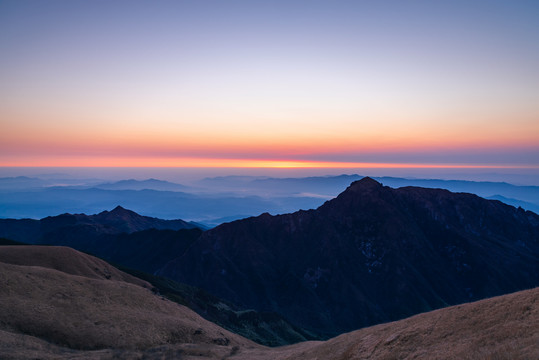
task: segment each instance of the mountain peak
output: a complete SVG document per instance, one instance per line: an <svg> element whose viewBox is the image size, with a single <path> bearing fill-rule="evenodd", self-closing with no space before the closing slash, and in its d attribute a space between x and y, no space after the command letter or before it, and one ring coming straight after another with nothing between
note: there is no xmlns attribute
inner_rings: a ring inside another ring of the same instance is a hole
<svg viewBox="0 0 539 360"><path fill-rule="evenodd" d="M375 180L369 177L365 177L361 179L353 182L350 185L347 190L350 191L363 191L372 189L381 188L383 185Z"/></svg>
<svg viewBox="0 0 539 360"><path fill-rule="evenodd" d="M126 209L119 205L114 208L114 209L109 212L114 213L123 213L130 212L130 211Z"/></svg>
<svg viewBox="0 0 539 360"><path fill-rule="evenodd" d="M122 218L122 219L133 218L137 218L142 216L133 211L126 209L119 205L112 210L110 211L104 211L98 215L105 219Z"/></svg>

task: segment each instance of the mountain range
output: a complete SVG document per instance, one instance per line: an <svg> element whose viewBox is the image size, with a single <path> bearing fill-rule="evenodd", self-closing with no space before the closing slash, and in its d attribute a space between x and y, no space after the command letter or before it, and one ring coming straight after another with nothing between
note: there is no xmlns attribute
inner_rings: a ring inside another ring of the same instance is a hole
<svg viewBox="0 0 539 360"><path fill-rule="evenodd" d="M249 194L263 194L267 196L308 196L317 197L327 200L336 196L348 185L352 182L362 179L362 175L352 174L354 175L318 176L298 178L279 178L248 176L226 176L202 179L196 184L200 186L232 192L241 192ZM391 187L416 186L430 188L441 188L456 192L469 192L490 199L497 199L517 207L519 206L535 212L539 212L539 186L515 185L504 182L430 179L389 177L385 176L372 178L377 181Z"/></svg>
<svg viewBox="0 0 539 360"><path fill-rule="evenodd" d="M228 310L214 315L213 320L266 344L301 341L310 338L328 338L356 329L403 318L435 309L539 286L539 216L535 213L471 194L416 187L390 188L368 177L354 182L342 193L315 209L274 216L267 213L204 230L181 220L168 221L142 216L120 207L94 215L68 214L36 220L0 219L0 236L31 243L66 245L97 255L109 261L203 289L209 295L183 296L199 290L188 290L180 296L202 313L222 307ZM142 275L148 281L157 281L172 294L184 285L166 285L166 281ZM249 318L260 325L273 327L272 331L248 330ZM253 309L252 316L244 317L242 309ZM244 322L230 327L230 321L239 318ZM200 301L205 297L213 297L211 301Z"/></svg>
<svg viewBox="0 0 539 360"><path fill-rule="evenodd" d="M0 178L0 218L28 218L37 219L52 215L70 212L91 214L120 205L144 215L166 219L175 219L179 218L212 227L227 222L263 213L280 214L317 208L325 201L336 196L353 181L361 180L362 175L349 175L290 178L278 178L255 176L227 176L201 179L184 184L155 179L138 180L134 179L115 181L108 180L67 178L63 175L36 177L12 177ZM525 186L499 182L378 177L374 180L392 187L415 186L447 189L454 192L467 192L491 199L496 199L511 205L539 213L539 186Z"/></svg>
<svg viewBox="0 0 539 360"><path fill-rule="evenodd" d="M293 323L323 336L333 336L343 332L447 306L511 292L539 285L539 216L534 213L466 193L452 193L446 190L409 187L395 189L384 186L369 177L351 184L343 193L316 209L275 216L266 213L259 216L224 224L207 231L181 255L158 271L160 275L203 288L213 294L243 306L282 314Z"/></svg>
<svg viewBox="0 0 539 360"><path fill-rule="evenodd" d="M44 242L49 243L49 239L71 238L83 243L85 239L93 239L103 235L111 235L123 233L129 234L138 231L150 229L165 229L172 230L202 228L204 227L198 224L181 220L165 220L151 217L143 216L119 206L110 211L103 211L95 215L75 214L66 213L58 216L50 216L40 220L26 219L0 219L0 237L8 238L26 243L35 244Z"/></svg>
<svg viewBox="0 0 539 360"><path fill-rule="evenodd" d="M165 296L191 308L204 317L226 328L263 344L274 346L319 338L291 324L279 314L272 312L259 312L252 309L247 309L213 296L201 289L178 283L169 279L160 278L150 275L181 254L200 237L203 230L181 220L163 220L142 216L119 206L110 211L104 211L96 215L66 214L35 220L0 219L0 245L40 244L69 246L100 257L119 265L126 271L153 283L156 289ZM1 238L17 239L19 242Z"/></svg>

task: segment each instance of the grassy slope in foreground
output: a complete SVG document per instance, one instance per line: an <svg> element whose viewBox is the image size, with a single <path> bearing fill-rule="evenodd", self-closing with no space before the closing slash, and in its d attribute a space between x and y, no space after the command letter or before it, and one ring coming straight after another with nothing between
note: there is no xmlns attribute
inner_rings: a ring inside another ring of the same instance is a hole
<svg viewBox="0 0 539 360"><path fill-rule="evenodd" d="M318 359L333 360L414 358L419 359L537 359L539 355L539 288L421 314L400 321L379 325L345 334L324 342L307 342L279 348L268 348L254 344L203 319L189 309L166 300L152 293L147 283L123 273L100 260L65 247L17 247L8 246L0 248L0 359L25 359L29 358L52 359L204 359L282 359L297 360Z"/></svg>
<svg viewBox="0 0 539 360"><path fill-rule="evenodd" d="M379 325L344 334L324 342L303 343L277 349L273 357L268 357L265 353L258 350L249 350L244 352L245 360L270 359L304 360L311 359L342 360L377 359L483 359L487 360L518 359L539 359L539 287L506 295L420 314L403 320Z"/></svg>
<svg viewBox="0 0 539 360"><path fill-rule="evenodd" d="M81 358L106 358L118 355L131 358L130 352L146 350L153 347L165 345L177 354L200 353L220 358L229 354L239 347L255 346L252 342L230 332L202 318L190 309L167 300L153 293L150 284L120 271L101 260L66 247L12 246L2 246L0 252L0 359L22 359L38 357L42 359L77 356ZM96 353L90 350L101 350Z"/></svg>

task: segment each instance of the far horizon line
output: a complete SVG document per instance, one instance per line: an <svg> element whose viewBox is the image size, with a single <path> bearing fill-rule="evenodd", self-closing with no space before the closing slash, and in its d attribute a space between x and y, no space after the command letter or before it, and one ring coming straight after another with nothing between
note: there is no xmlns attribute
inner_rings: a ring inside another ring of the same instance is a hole
<svg viewBox="0 0 539 360"><path fill-rule="evenodd" d="M188 159L165 161L161 160L155 161L134 161L130 159L126 161L110 161L102 163L66 162L55 164L24 163L20 164L14 163L0 164L0 169L5 168L84 168L88 169L95 168L119 168L178 169L184 168L189 169L205 168L210 169L322 169L354 169L358 170L365 169L513 169L532 170L539 169L539 165L525 164L506 164L464 163L447 163L377 162L349 162L327 161L285 160L216 159Z"/></svg>

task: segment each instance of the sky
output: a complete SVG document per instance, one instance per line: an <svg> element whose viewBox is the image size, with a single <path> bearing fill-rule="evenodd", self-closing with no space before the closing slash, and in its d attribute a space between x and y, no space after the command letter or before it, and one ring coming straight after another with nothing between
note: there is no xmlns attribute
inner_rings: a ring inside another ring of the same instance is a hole
<svg viewBox="0 0 539 360"><path fill-rule="evenodd" d="M539 2L535 0L487 1L415 1L227 0L160 1L0 0L0 167L146 167L199 167L352 168L447 167L539 169Z"/></svg>

